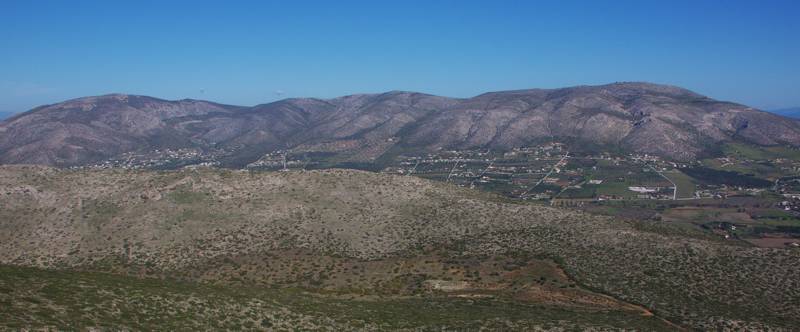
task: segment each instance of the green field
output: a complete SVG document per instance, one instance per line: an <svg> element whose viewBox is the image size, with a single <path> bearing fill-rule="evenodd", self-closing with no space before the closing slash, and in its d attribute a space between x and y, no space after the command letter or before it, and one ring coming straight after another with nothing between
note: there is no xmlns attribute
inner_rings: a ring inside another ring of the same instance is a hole
<svg viewBox="0 0 800 332"><path fill-rule="evenodd" d="M675 170L674 171L664 172L664 175L674 182L678 188L677 193L677 198L689 198L694 197L694 193L696 189L696 186L693 179L687 175L679 171Z"/></svg>
<svg viewBox="0 0 800 332"><path fill-rule="evenodd" d="M731 156L742 159L762 160L766 160L778 158L795 159L800 159L800 150L780 146L768 147L760 147L739 143L728 143L723 146L723 154L727 156Z"/></svg>

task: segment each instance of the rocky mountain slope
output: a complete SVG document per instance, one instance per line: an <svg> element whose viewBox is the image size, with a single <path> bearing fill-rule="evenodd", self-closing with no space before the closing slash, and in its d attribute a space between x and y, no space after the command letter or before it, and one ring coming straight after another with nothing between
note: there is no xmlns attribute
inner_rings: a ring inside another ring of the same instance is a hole
<svg viewBox="0 0 800 332"><path fill-rule="evenodd" d="M0 161L4 163L16 163L58 165L76 165L103 159L123 152L142 149L175 148L195 146L197 142L169 121L186 117L195 117L218 113L229 113L242 109L202 101L186 100L171 102L143 96L108 95L106 96L81 98L53 105L43 106L8 119L0 124Z"/></svg>
<svg viewBox="0 0 800 332"><path fill-rule="evenodd" d="M456 99L409 92L355 95L325 100L309 98L291 99L250 107L239 107L192 100L168 101L142 96L114 95L83 98L37 108L0 123L0 163L69 166L95 162L126 152L170 148L220 149L226 153L225 164L239 167L256 160L265 153L278 149L332 154L342 161L371 162L393 150L424 152L440 149L490 148L503 150L543 141L557 140L584 143L632 152L647 153L683 160L690 160L716 151L719 142L736 140L759 145L800 145L800 122L737 104L717 101L677 87L642 83L616 83L599 86L583 86L549 90L539 89L488 93L467 99Z"/></svg>
<svg viewBox="0 0 800 332"><path fill-rule="evenodd" d="M299 287L336 298L356 296L385 298L419 296L435 299L497 299L502 303L530 304L534 310L564 310L586 313L613 313L619 317L653 314L667 323L700 329L787 328L800 324L799 292L800 250L755 248L706 236L699 231L655 223L627 221L505 200L489 194L417 178L344 170L270 173L208 169L173 171L80 171L31 166L5 166L0 170L0 264L56 269L103 271L140 277L154 277L246 286ZM619 322L601 326L612 329L630 325Z"/></svg>

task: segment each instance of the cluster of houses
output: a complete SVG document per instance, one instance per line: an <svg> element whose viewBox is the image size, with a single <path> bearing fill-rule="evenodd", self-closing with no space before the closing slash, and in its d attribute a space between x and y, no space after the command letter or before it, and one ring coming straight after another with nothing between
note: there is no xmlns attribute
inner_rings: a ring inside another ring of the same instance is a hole
<svg viewBox="0 0 800 332"><path fill-rule="evenodd" d="M145 169L165 167L176 165L218 166L217 154L204 152L197 149L187 148L183 149L156 149L149 151L127 152L95 164L84 166L77 166L72 168L107 169L115 168L130 169Z"/></svg>

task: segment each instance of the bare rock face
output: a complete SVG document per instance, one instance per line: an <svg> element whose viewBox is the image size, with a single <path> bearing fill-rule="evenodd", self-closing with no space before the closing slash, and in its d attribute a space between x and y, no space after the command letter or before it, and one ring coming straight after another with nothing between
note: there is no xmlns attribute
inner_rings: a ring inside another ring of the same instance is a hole
<svg viewBox="0 0 800 332"><path fill-rule="evenodd" d="M584 86L550 90L538 89L487 93L468 99L456 99L409 92L353 95L326 100L309 98L284 100L252 107L238 107L193 100L167 101L144 96L114 95L82 98L40 107L0 122L0 164L38 164L60 166L80 165L105 159L124 152L165 148L237 147L231 158L241 163L253 161L264 153L278 149L339 154L345 160L367 162L375 160L396 145L422 152L445 148L482 148L507 149L546 140L568 140L609 146L633 152L654 154L680 160L692 160L710 151L717 143L736 140L763 146L774 145L800 146L800 122L733 103L717 101L681 88L647 83L617 83L599 86Z"/></svg>

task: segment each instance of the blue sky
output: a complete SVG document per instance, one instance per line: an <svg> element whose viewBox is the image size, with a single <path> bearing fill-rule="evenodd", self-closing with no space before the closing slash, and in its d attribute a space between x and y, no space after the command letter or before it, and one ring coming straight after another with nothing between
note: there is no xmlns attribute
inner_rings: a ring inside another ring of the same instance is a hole
<svg viewBox="0 0 800 332"><path fill-rule="evenodd" d="M0 111L23 111L37 105L83 96L117 92L149 95L168 99L195 98L248 106L287 97L331 97L353 93L407 90L464 98L488 91L541 87L545 88L624 81L647 81L683 86L718 99L735 101L762 108L800 107L800 1L648 1L601 0L593 1L244 1L2 1L0 8Z"/></svg>

